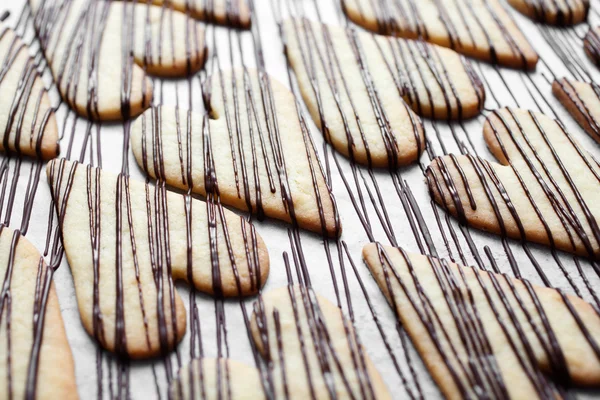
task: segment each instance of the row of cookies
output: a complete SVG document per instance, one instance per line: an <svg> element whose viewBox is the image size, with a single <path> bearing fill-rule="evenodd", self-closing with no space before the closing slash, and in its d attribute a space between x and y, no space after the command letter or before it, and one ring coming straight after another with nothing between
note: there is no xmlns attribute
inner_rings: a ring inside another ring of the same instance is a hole
<svg viewBox="0 0 600 400"><path fill-rule="evenodd" d="M162 123L162 115L163 111L161 110L151 110L148 115L148 120L151 120L153 124L156 121L161 121ZM149 160L153 160L154 164L152 165L159 165L161 164L156 164L156 160L158 156L151 155L152 158L142 157L143 161L145 159L148 166L150 164ZM164 130L163 129L161 124L161 128L153 128L152 130L153 132L158 130L160 131ZM186 178L182 177L182 186L185 187L186 183L185 184L185 179ZM156 177L160 177L160 174L157 168L157 172L155 172ZM142 132L140 135L144 136L143 131L144 133L144 129L143 128L138 132ZM138 147L142 148L144 147L143 143ZM143 126L145 124L142 119L141 125ZM91 172L95 175L99 173L96 172ZM177 130L177 129L173 129L172 132L178 131ZM191 167L187 166L186 169L191 169ZM127 184L122 184L125 185L121 187L127 187ZM147 139L142 139L142 143L146 140ZM156 117L157 114L161 115L159 116L161 117ZM137 154L135 158L139 158ZM141 153L143 153L143 150L140 150ZM153 143L157 142L158 141L153 141ZM177 117L173 119L177 120ZM119 184L117 184L117 187L119 187ZM170 141L171 143L174 141ZM198 176L202 176L202 173L201 175ZM95 219L95 216L94 218L91 219Z"/></svg>

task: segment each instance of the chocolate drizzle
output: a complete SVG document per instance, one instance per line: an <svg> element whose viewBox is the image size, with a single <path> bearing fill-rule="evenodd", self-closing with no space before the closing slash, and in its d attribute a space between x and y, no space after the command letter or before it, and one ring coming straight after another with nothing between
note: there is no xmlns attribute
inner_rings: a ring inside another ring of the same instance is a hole
<svg viewBox="0 0 600 400"><path fill-rule="evenodd" d="M18 35L8 27L0 26L0 42L7 41L9 45L0 64L0 85L5 81L7 76L17 68L22 68L18 80L17 88L12 97L11 105L7 111L7 118L2 138L2 149L6 152L13 152L18 155L23 154L45 159L55 157L58 152L58 144L42 147L44 137L49 123L54 117L54 108L48 107L45 111L42 107L42 101L46 100L47 89L43 88L40 90L38 85L41 81L41 76L39 70L39 60L24 55L28 48ZM30 124L30 132L26 131L26 114L30 108L34 110ZM25 65L20 65L23 57L26 57ZM28 142L22 139L29 138Z"/></svg>
<svg viewBox="0 0 600 400"><path fill-rule="evenodd" d="M596 220L581 193L574 183L570 174L550 140L537 115L532 112L515 114L510 108L495 113L487 120L494 139L498 144L503 157L512 169L540 222L543 226L551 247L559 246L563 250L582 253L581 248L576 247L575 238L581 243L590 257L596 258L597 246L600 241L600 234ZM520 217L509 196L493 168L487 161L470 157L470 163L476 172L488 200L494 211L499 229L499 233L504 236L508 235L524 240L528 240ZM427 177L432 195L438 197L445 208L454 213L462 224L467 224L468 217L457 191L457 184L443 158L433 159L434 168L429 167ZM527 186L522 173L513 165L505 147L505 135L509 138L508 144L515 147L514 157L522 159L552 207L554 212L562 224L565 233L569 235L570 245L555 242L550 225ZM522 123L528 123L534 126L552 156L541 159L538 151L539 143L535 148L527 134L523 129ZM584 152L566 131L558 120L556 124L580 157L581 161L593 176L598 180L598 173ZM518 232L507 231L505 227L506 223L496 202L495 190L497 191L518 227ZM463 178L461 184L468 192L472 190L469 181L464 179L463 167L458 163L454 163L453 171L458 171ZM584 215L584 221L580 220L565 194L573 196ZM544 162L555 162L562 176L554 178ZM447 204L444 193L449 193L451 204ZM476 211L476 205L471 203L471 210ZM518 133L513 132L515 124ZM437 169L443 176L438 176ZM544 240L535 238L530 240ZM527 153L532 152L533 157Z"/></svg>
<svg viewBox="0 0 600 400"><path fill-rule="evenodd" d="M428 257L429 264L436 278L452 316L452 320L462 343L455 342L465 353L464 357L459 355L446 330L450 325L441 321L427 292L421 285L418 272L410 256L402 249L397 249L407 269L412 282L405 281L392 261L386 248L376 244L377 255L385 279L380 284L398 315L399 313L391 283L397 284L408 300L424 326L430 339L437 349L462 396L480 397L485 393L495 393L492 397L506 398L508 394L502 376L495 368L493 354L477 345L477 341L485 337L481 326L476 305L473 300L469 284L465 277L466 270L461 267L451 267L445 260ZM569 384L569 371L561 348L550 325L548 318L532 285L526 280L518 289L509 277L471 268L472 273L484 295L522 369L540 398L552 398L563 395L563 389L554 386L540 373L537 360L534 356L529 336L524 334L523 321L527 321L549 360L552 377L560 383ZM565 294L559 291L565 305L579 326L582 333L593 349L597 346L594 339L581 323L581 318ZM533 317L523 301L523 292L527 293L528 299L538 316ZM517 302L525 318L518 319L510 302ZM499 306L509 315L509 322L501 318ZM469 297L459 299L457 293L464 293ZM413 287L417 297L412 294L408 286ZM462 312L473 313L470 317L465 317ZM465 380L470 383L467 388L464 384ZM470 364L465 365L461 358ZM545 333L541 333L539 324Z"/></svg>
<svg viewBox="0 0 600 400"><path fill-rule="evenodd" d="M151 104L152 88L146 74L165 74L177 76L197 72L203 64L204 56L198 36L201 32L194 21L185 16L185 61L179 60L175 49L177 45L174 24L179 23L180 19L169 5L153 6L149 1L144 5L131 1L117 2L97 0L84 4L79 0L62 0L57 3L42 2L37 4L33 12L33 21L43 51L50 64L57 86L65 102L81 115L94 120L126 120L140 113ZM100 66L107 48L103 45L109 22L120 14L121 19L120 78L120 107L118 111L106 104L110 97L110 82ZM85 90L85 107L77 103L82 94L81 90ZM158 35L160 40L156 42L153 25L158 20ZM69 32L59 27L72 25ZM141 74L134 68L137 64L143 70ZM142 37L137 33L141 28L144 32ZM163 68L170 68L174 71L164 72ZM144 27L137 26L142 22L146 23Z"/></svg>
<svg viewBox="0 0 600 400"><path fill-rule="evenodd" d="M597 104L600 104L600 86L593 82L587 83L574 81L564 78L562 79L556 79L553 84L553 93L565 106L570 108L569 111L586 132L592 136L596 141L600 141L600 125L594 114ZM583 95L582 91L587 92L587 96Z"/></svg>
<svg viewBox="0 0 600 400"><path fill-rule="evenodd" d="M449 47L461 53L498 64L525 69L533 69L537 61L537 57L524 37L519 31L511 17L497 0L487 1L456 0L449 2L434 0L402 0L398 1L382 0L343 0L342 6L347 16L356 23L381 34L414 38L421 38L426 41ZM501 37L508 50L498 51L494 40ZM424 12L431 13L434 8L439 16L434 19L424 16ZM443 25L445 32L441 33L438 28L431 25L433 20ZM480 41L479 34L484 37L484 45ZM509 32L512 28L518 33Z"/></svg>
<svg viewBox="0 0 600 400"><path fill-rule="evenodd" d="M524 4L525 9L522 11L529 15L535 20L543 23L547 23L562 26L569 26L587 19L587 15L590 7L589 0L566 0L562 1L558 0L521 0ZM579 14L580 7L582 12ZM517 8L521 11L520 7L515 7Z"/></svg>
<svg viewBox="0 0 600 400"><path fill-rule="evenodd" d="M422 201L419 191L417 191L417 185L408 183L406 179L411 180L410 171L403 170L397 173L389 174L392 181L398 197L400 199L406 214L406 219L409 223L416 244L423 253L438 254L443 255L445 251L452 258L466 259L471 255L478 260L478 265L487 256L491 267L497 269L503 267L502 262L498 267L492 257L498 257L498 254L494 252L487 246L483 248L484 253L479 254L481 249L475 244L475 240L470 237L470 233L466 227L459 227L461 233L467 238L468 248L462 248L458 236L459 235L446 214L439 215L438 210L433 204L427 205L427 202ZM391 187L384 182L388 175L384 173L362 169L352 164L351 169L347 169L345 161L340 159L333 153L334 161L351 199L354 203L356 208L356 213L363 225L368 237L372 240L379 238L379 228L383 227L385 237L395 244L403 244L408 238L401 229L407 225L404 222L400 223L396 220L389 217L392 215L393 199L390 195L389 190ZM404 386L413 385L412 389L407 387L407 391L412 398L422 398L423 396L419 383L419 379L425 381L419 372L418 367L418 359L416 364L410 361L410 352L406 350L406 334L402 327L399 323L397 326L398 336L404 350L404 355L405 359L396 359L396 355L394 352L396 343L390 340L393 338L387 336L383 327L380 330L383 340L387 347L391 358L395 360L395 369L402 378ZM453 137L461 152L470 152L475 150L471 143L461 143L461 136L465 136L468 141L470 140L467 132L464 127L456 124L452 124L452 138L449 134L445 124L432 123L428 125L428 129L433 128L427 142L427 150L430 158L435 154L435 150L431 144L432 143L436 144L436 149L440 146L444 148L444 153L453 146L452 139ZM336 297L338 300L338 307L342 304L340 301L345 294L351 316L352 314L352 301L360 301L360 297L351 292L346 282L345 270L343 266L344 262L342 255L336 263L335 256L331 257L329 247L332 242L328 240L324 242L325 253L332 275L331 280L335 290ZM129 385L135 382L130 380L128 370L129 364L123 360L116 360L119 364L114 372L108 363L109 379L101 379L107 377L101 374L106 372L102 359L103 355L100 352L99 387L101 391L104 382L109 381L109 385L112 397L129 396ZM200 312L195 304L196 293L190 293L190 305L195 305L189 307L190 315L190 328L191 332L190 339L191 344L190 355L192 358L196 356L204 356L205 352L205 348L209 348L213 341L209 341L206 332L202 333L201 324L206 320L206 316ZM80 154L82 162L86 155L86 148L90 145L90 160L96 159L97 164L101 166L100 141L100 125L86 125L86 141L83 145ZM0 167L0 182L6 190L1 190L9 197L11 193L18 193L16 186L16 179L21 175L9 167L17 161L11 158L6 163L4 158ZM227 325L225 315L225 307L222 307L221 299L215 302L215 317L219 322L219 332L220 338L218 351L220 355L229 355L229 348L227 345ZM503 239L502 241L506 254L506 258L509 262L515 276L522 274L520 268L524 268L518 257L513 257L510 241ZM182 160L188 160L187 164L181 163L181 173L185 178L186 184L192 180L187 174L192 165L191 161L191 152L197 150L189 147L184 151L185 147L182 144L180 156ZM265 387L269 388L273 386L273 379L283 379L285 383L292 379L289 371L283 371L281 377L275 377L270 374L268 368L262 368L262 376ZM573 258L579 267L578 271L591 295L595 296L594 288L595 280L589 282L585 274L589 270L586 262ZM191 193L189 190L185 199L186 206L185 211L186 221L192 221L194 217L195 213L191 205ZM325 158L321 158L324 162L323 169L325 174L328 178L328 184L332 185L330 166L330 160L327 147L324 147ZM433 235L436 225L426 223L426 217L433 213L435 215L437 226L444 240L438 243L436 235ZM272 163L273 182L266 182L262 187L262 191L267 191L271 189L272 185L278 187L275 164L276 163ZM342 274L344 284L343 290L338 291L336 276L333 269L337 263L340 263L340 270L335 272ZM180 136L183 143L186 142L189 129L184 117L180 122L181 134ZM299 263L304 257L303 251L298 251L296 246L293 245L291 258ZM378 321L377 310L377 303L369 297L369 293L365 290L365 297L373 306L371 310L374 319ZM360 388L360 395L363 397L370 397L370 392L367 381L363 381ZM226 381L228 387L231 378L226 370L222 369L219 376ZM73 145L73 138L79 134L80 129L75 134L75 124L74 122L69 144L69 155L71 152L71 145ZM60 254L62 250L59 243L57 248L52 250L53 260L52 265L58 258L54 254ZM129 199L125 195L129 189L122 187L124 210L128 208L125 205ZM555 352L549 343L548 350L552 357L557 359L556 364L560 365L558 354L554 355ZM209 127L205 127L203 131L203 135L208 144L210 138ZM49 249L51 242L53 245L60 242L60 240L53 240L49 234L47 241L47 246ZM344 253L342 242L336 242L338 254L339 255ZM357 281L362 282L359 274L360 266L356 267L353 265ZM117 377L117 390L113 393L113 371ZM526 250L527 255L531 255L532 264L539 264L532 254L536 251L530 252ZM32 188L33 195L28 202L29 207L38 207L33 205L33 198L36 189ZM501 393L501 384L495 384L493 393ZM308 135L309 132L309 123L305 120L302 125ZM92 151L94 146L94 135L98 144L97 155ZM187 241L188 255L191 254L192 243L191 239ZM245 313L245 307L241 307L247 325L250 320ZM31 178L32 182L36 182L36 169L32 167L33 178ZM261 141L256 140L256 149L258 152L262 151L260 145ZM238 184L243 184L242 172L238 171L239 176L238 180ZM125 221L128 217L124 211L121 217L125 225L129 222ZM292 231L292 238L300 238L300 234L296 231ZM228 393L219 389L219 397L226 397ZM490 366L490 375L485 377L485 379L494 378L493 371ZM554 251L553 254L557 263L561 262L559 256ZM235 133L235 124L233 116L232 119L232 133ZM268 391L267 398L273 398L274 393ZM277 119L270 121L267 118L267 123L277 124ZM373 209L377 214L375 218L370 217L369 213L373 213ZM264 138L268 144L270 137L265 133ZM68 180L68 171L65 171L63 179ZM313 272L311 275L314 279L321 276ZM157 393L160 397L160 386L157 381ZM154 198L150 196L150 208L154 203ZM360 365L360 354L357 354L357 365ZM349 173L344 170L351 171L353 177L345 177ZM308 260L309 268L305 269L308 276L308 269L315 266L310 266L311 262ZM79 149L73 148L74 154L79 154ZM252 180L252 170L246 171ZM347 259L352 263L352 259L347 251ZM574 289L577 290L577 283L573 284L569 282ZM554 265L546 265L542 263L545 268L552 268ZM485 82L486 77L483 73L479 74ZM234 45L233 52L237 55L238 51ZM256 40L260 40L260 35L252 37ZM253 28L259 29L258 24L253 24ZM253 354L256 360L257 354L255 348ZM236 84L243 85L243 81L239 80ZM209 182L213 180L209 173L208 180ZM420 26L420 32L424 32L424 27ZM248 249L251 259L252 257L251 248ZM262 100L256 103L260 108ZM546 332L540 331L540 335L546 335ZM216 219L218 222L218 212L215 212ZM568 274L569 264L564 274ZM537 380L540 378L533 376L532 380ZM124 160L128 159L127 154L124 154ZM214 162L212 162L209 169L214 167ZM494 288L492 287L488 289L493 293ZM297 306L301 307L304 305L299 302ZM333 246L332 252L336 250L336 246ZM362 320L359 319L357 323L362 324ZM251 240L248 240L248 246L250 247ZM521 96L517 96L517 100L521 100ZM247 112L247 110L241 110L237 112ZM435 142L435 134L439 140ZM17 174L15 180L10 179ZM166 304L168 304L167 296L165 296ZM222 346L226 346L224 350L220 350ZM527 363L527 355L523 358ZM192 79L190 79L190 88L192 85ZM484 168L481 173L487 173ZM431 212L427 212L429 207L431 207ZM204 345L201 343L204 335ZM53 212L49 217L54 218ZM190 47L194 47L193 40ZM418 26L413 19L412 23ZM100 390L98 395L103 396ZM259 137L257 131L255 138ZM87 143L88 136L91 140ZM3 199L0 204L5 204ZM235 352L230 356L235 357ZM451 162L447 165L451 168ZM465 207L469 206L465 201ZM207 90L202 93L204 94L210 90ZM128 241L124 236L123 240ZM257 306L260 308L260 301ZM190 89L190 99L192 95ZM51 228L49 223L49 233ZM192 270L188 268L190 274ZM260 272L256 276L260 277ZM329 360L331 364L334 360ZM561 369L557 367L557 372ZM91 109L95 108L92 104ZM287 383L283 386L288 387ZM241 102L242 98L237 100ZM56 266L60 264L59 260ZM202 381L202 375L199 379ZM278 394L284 397L284 394ZM71 116L72 112L67 115ZM285 358L286 354L282 353ZM393 68L393 64L389 65ZM93 165L95 161L91 161ZM334 173L334 177L338 175ZM165 324L169 324L168 320ZM65 117L65 120L70 117Z"/></svg>
<svg viewBox="0 0 600 400"><path fill-rule="evenodd" d="M584 48L585 52L591 61L596 65L600 65L600 43L599 28L590 28L588 32L584 38Z"/></svg>

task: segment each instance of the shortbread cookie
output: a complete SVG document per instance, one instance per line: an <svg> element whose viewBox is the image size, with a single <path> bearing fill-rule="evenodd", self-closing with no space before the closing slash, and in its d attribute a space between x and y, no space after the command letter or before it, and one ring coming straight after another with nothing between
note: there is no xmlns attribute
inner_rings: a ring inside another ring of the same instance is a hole
<svg viewBox="0 0 600 400"><path fill-rule="evenodd" d="M266 216L297 223L299 227L333 236L339 235L341 231L333 197L327 185L311 140L298 121L295 99L288 89L272 78L268 78L271 90L263 86L262 93L257 71L249 71L246 76L239 70L233 74L216 72L212 80L210 106L214 119L189 111L166 107L158 107L148 110L133 123L131 135L132 150L138 163L150 176L164 180L170 185L184 189L191 185L194 192L204 195L215 191L214 178L222 202L240 209L253 211L261 217ZM269 108L267 122L263 104L274 104L277 124L274 124L274 115ZM233 84L236 88L234 97Z"/></svg>
<svg viewBox="0 0 600 400"><path fill-rule="evenodd" d="M270 291L261 297L254 307L254 312L251 323L251 329L254 341L260 351L272 367L271 372L277 398L300 399L360 398L379 399L392 399L382 378L359 341L351 323L345 319L340 309L325 299L315 294L312 289L301 286L287 286Z"/></svg>
<svg viewBox="0 0 600 400"><path fill-rule="evenodd" d="M261 400L266 398L264 392L258 369L230 359L222 359L204 358L194 360L179 370L177 376L169 386L169 399L176 400L191 400L195 399L210 400L226 399L231 400Z"/></svg>
<svg viewBox="0 0 600 400"><path fill-rule="evenodd" d="M420 120L411 112L406 103L419 115L439 119L459 119L472 117L480 113L485 99L483 86L470 64L461 56L451 50L417 41L379 37L352 29L316 24L304 19L291 19L284 22L288 57L297 77L302 95L317 125L325 124L327 139L337 150L363 164L382 166L404 165L417 160L423 148L423 128Z"/></svg>
<svg viewBox="0 0 600 400"><path fill-rule="evenodd" d="M600 27L596 27L594 28L590 28L588 32L584 38L584 50L589 59L597 66L600 66Z"/></svg>
<svg viewBox="0 0 600 400"><path fill-rule="evenodd" d="M27 155L44 159L50 159L55 157L59 154L58 131L54 110L43 81L37 69L35 61L29 55L28 48L16 34L13 30L0 25L0 94L0 139L0 151Z"/></svg>
<svg viewBox="0 0 600 400"><path fill-rule="evenodd" d="M185 280L201 291L218 296L244 296L256 293L266 280L269 269L268 255L264 242L249 223L218 205L199 201L168 191L162 186L155 187L91 167L62 159L52 161L47 168L48 177L59 218L64 246L74 280L81 318L84 326L106 349L138 358L151 356L168 351L180 340L185 332L185 308L173 285L173 279Z"/></svg>
<svg viewBox="0 0 600 400"><path fill-rule="evenodd" d="M411 104L431 113L433 103L420 96L430 96L419 76L414 82L408 79L420 74L415 69L399 71L396 65L427 64L420 54L430 49L425 45L384 39L353 30L314 24L305 19L291 19L284 22L284 30L288 60L293 68L304 100L316 124L321 127L327 141L339 152L360 164L376 167L394 167L414 163L425 149L423 124L404 100L403 95L416 101ZM443 96L440 86L432 84L436 97ZM407 59L398 55L398 51L416 57ZM421 72L429 75L432 71L425 65Z"/></svg>
<svg viewBox="0 0 600 400"><path fill-rule="evenodd" d="M420 41L389 38L340 27L313 23L305 19L291 19L284 22L285 33L287 40L287 54L299 80L303 94L318 124L320 120L315 91L320 95L324 113L339 112L334 101L335 87L341 98L342 103L354 103L358 112L373 110L366 82L361 74L368 74L384 109L389 115L394 107L403 108L391 102L399 93L415 112L422 116L438 119L460 119L474 117L481 112L485 98L483 85L469 62L454 51ZM343 111L347 115L353 115L352 107L348 105L349 109ZM310 86L315 80L319 90L315 90ZM364 124L376 119L373 115ZM346 86L353 100L344 100L349 97ZM330 86L328 78L335 81Z"/></svg>
<svg viewBox="0 0 600 400"><path fill-rule="evenodd" d="M549 24L565 26L577 24L586 20L589 9L589 0L507 0L511 5L521 13L537 21Z"/></svg>
<svg viewBox="0 0 600 400"><path fill-rule="evenodd" d="M251 15L249 7L246 0L152 0L153 3L160 5L166 4L181 12L191 15L192 17L220 24L237 27L248 28L251 23ZM141 2L146 2L146 0L137 0Z"/></svg>
<svg viewBox="0 0 600 400"><path fill-rule="evenodd" d="M447 399L476 398L482 397L510 399L562 398L562 392L554 386L552 380L558 384L569 383L585 386L600 385L600 353L597 346L600 336L600 318L591 305L578 297L568 295L551 288L539 287L525 281L471 267L466 267L418 254L409 254L401 249L369 243L363 250L363 256L370 270L416 347L434 379Z"/></svg>
<svg viewBox="0 0 600 400"><path fill-rule="evenodd" d="M600 168L591 155L585 151L565 129L561 123L542 114L526 110L505 108L494 112L487 118L484 128L484 136L489 148L501 164L491 163L484 159L468 155L451 155L435 158L426 173L430 191L435 201L465 224L501 235L548 245L565 251L596 258L600 256L600 231L597 221L600 216L600 202L596 201L600 186Z"/></svg>
<svg viewBox="0 0 600 400"><path fill-rule="evenodd" d="M36 248L18 232L0 225L0 399L78 399L73 358L64 327L58 300L52 278L53 274Z"/></svg>
<svg viewBox="0 0 600 400"><path fill-rule="evenodd" d="M456 0L450 1L428 0L384 0L380 1L364 0L342 0L345 12L352 21L374 32L410 38L420 38L439 45L452 48L460 53L497 64L517 68L534 69L538 60L537 54L499 0Z"/></svg>
<svg viewBox="0 0 600 400"><path fill-rule="evenodd" d="M34 16L34 22L43 50L63 99L80 114L89 118L104 120L126 119L139 114L151 104L152 94L152 83L145 73L163 76L184 76L200 69L204 61L204 29L186 15L170 8L130 2L95 0L61 0L55 1L29 0Z"/></svg>
<svg viewBox="0 0 600 400"><path fill-rule="evenodd" d="M600 121L600 87L594 82L588 83L562 78L554 81L552 87L553 93L588 134L593 137L596 141L600 142L600 126L598 121Z"/></svg>

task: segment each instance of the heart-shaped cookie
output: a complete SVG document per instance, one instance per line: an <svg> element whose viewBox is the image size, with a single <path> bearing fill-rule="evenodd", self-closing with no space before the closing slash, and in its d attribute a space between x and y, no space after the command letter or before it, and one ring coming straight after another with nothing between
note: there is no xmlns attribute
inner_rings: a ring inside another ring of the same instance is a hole
<svg viewBox="0 0 600 400"><path fill-rule="evenodd" d="M316 124L322 127L326 139L338 151L362 164L381 166L405 165L417 160L424 148L423 126L417 115L439 119L461 119L476 116L482 109L485 98L483 86L468 61L454 51L420 41L389 38L361 32L351 28L344 28L314 23L304 19L290 19L283 22L286 45L286 53L297 78L304 99Z"/></svg>
<svg viewBox="0 0 600 400"><path fill-rule="evenodd" d="M586 386L600 386L600 318L592 306L580 298L562 293L555 289L536 286L526 281L418 254L411 254L401 249L373 243L363 248L363 256L372 274L409 335L443 394L450 399L479 397L525 399L540 398L562 398L563 391L557 385L568 383Z"/></svg>
<svg viewBox="0 0 600 400"><path fill-rule="evenodd" d="M148 110L133 123L131 134L132 149L138 163L150 176L164 180L170 185L183 189L191 187L194 192L204 195L217 189L222 203L258 214L259 218L266 216L298 224L302 228L336 237L341 233L336 207L322 170L312 141L306 127L299 122L294 96L281 83L263 73L252 70L238 70L234 72L218 72L213 76L209 103L213 119L194 112L168 107L158 107Z"/></svg>
<svg viewBox="0 0 600 400"><path fill-rule="evenodd" d="M564 26L577 24L586 20L590 5L588 0L507 0L513 7L523 14L535 20L543 23Z"/></svg>
<svg viewBox="0 0 600 400"><path fill-rule="evenodd" d="M493 112L486 120L484 128L484 137L489 148L500 163L492 163L484 159L470 155L449 155L435 158L427 169L427 178L430 192L435 201L464 224L505 236L540 243L580 255L586 255L596 259L600 256L600 231L597 220L600 215L600 203L596 200L600 184L600 167L591 155L569 134L561 123L540 113L519 109L504 108Z"/></svg>
<svg viewBox="0 0 600 400"><path fill-rule="evenodd" d="M375 32L408 38L421 38L429 42L453 49L460 53L497 64L522 69L534 69L538 60L538 56L503 5L500 0L382 0L378 1L366 0L342 0L345 13L355 23Z"/></svg>
<svg viewBox="0 0 600 400"><path fill-rule="evenodd" d="M276 398L305 399L351 398L392 399L385 383L363 347L352 325L343 315L340 309L324 298L318 295L310 288L299 285L290 285L264 293L255 304L251 325L252 336L257 347L271 366Z"/></svg>
<svg viewBox="0 0 600 400"><path fill-rule="evenodd" d="M94 336L105 349L137 358L142 358L166 353L178 343L186 329L184 305L173 284L174 279L183 279L200 291L219 296L245 296L255 294L266 281L269 270L269 258L264 242L247 221L217 204L201 202L190 197L167 191L163 185L154 186L60 158L48 164L47 173L61 228L63 243L74 281L81 319L88 333Z"/></svg>
<svg viewBox="0 0 600 400"><path fill-rule="evenodd" d="M40 0L29 0L37 33L44 53L63 99L81 115L98 120L115 120L126 119L141 113L152 103L152 82L146 74L172 77L183 76L199 70L203 64L205 56L203 28L195 21L183 14L170 8L140 3L102 0L62 0L49 2Z"/></svg>

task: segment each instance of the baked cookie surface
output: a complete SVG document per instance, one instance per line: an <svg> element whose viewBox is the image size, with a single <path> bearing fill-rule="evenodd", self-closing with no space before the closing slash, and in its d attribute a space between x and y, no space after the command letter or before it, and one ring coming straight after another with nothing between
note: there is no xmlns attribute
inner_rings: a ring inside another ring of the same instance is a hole
<svg viewBox="0 0 600 400"><path fill-rule="evenodd" d="M488 147L499 163L492 163L484 159L470 155L450 155L434 158L426 172L429 189L434 200L462 223L504 236L543 244L565 251L598 259L600 255L600 231L597 221L600 216L600 205L596 198L600 185L600 168L591 155L568 133L560 122L539 113L520 109L505 108L493 112L486 120L483 134Z"/></svg>
<svg viewBox="0 0 600 400"><path fill-rule="evenodd" d="M362 0L343 0L343 7L346 14L353 22L369 30L384 34L412 38L420 37L429 42L453 49L460 53L496 64L523 69L534 69L538 59L537 54L499 0L455 0L449 1L427 0L384 0L380 1Z"/></svg>
<svg viewBox="0 0 600 400"><path fill-rule="evenodd" d="M42 48L62 97L77 113L88 118L105 121L127 119L141 113L151 104L153 85L147 74L170 77L185 76L199 70L205 61L204 30L196 21L169 7L130 2L98 0L63 0L55 1L29 0L35 26Z"/></svg>
<svg viewBox="0 0 600 400"><path fill-rule="evenodd" d="M234 27L248 28L251 23L251 15L247 0L152 0L153 4L162 5L167 4L171 6L176 10L190 15L194 18ZM146 0L137 0L141 2L146 2Z"/></svg>
<svg viewBox="0 0 600 400"><path fill-rule="evenodd" d="M600 318L592 306L578 297L565 294L555 289L536 286L526 281L472 267L461 266L444 260L406 252L402 249L371 243L363 248L363 256L376 281L408 333L435 381L447 399L478 398L483 393L496 398L528 399L539 398L561 398L564 392L558 385L568 382L581 386L596 386L600 384L600 354L597 344L600 339Z"/></svg>
<svg viewBox="0 0 600 400"><path fill-rule="evenodd" d="M584 50L589 59L597 66L600 66L600 27L591 27L584 38Z"/></svg>
<svg viewBox="0 0 600 400"><path fill-rule="evenodd" d="M2 134L0 142L0 151L25 155L45 159L55 158L59 154L58 135L58 128L53 107L41 76L38 71L36 62L29 54L29 48L13 30L4 26L0 22L0 94L0 130Z"/></svg>
<svg viewBox="0 0 600 400"><path fill-rule="evenodd" d="M24 398L39 399L78 399L73 358L63 323L61 312L52 277L53 273L35 247L17 231L0 224L0 339L0 399L20 399Z"/></svg>
<svg viewBox="0 0 600 400"><path fill-rule="evenodd" d="M172 186L183 189L191 187L194 192L204 195L217 189L222 202L243 210L250 210L261 218L266 216L297 224L302 228L336 237L342 233L334 201L317 158L313 142L299 122L294 98L287 88L274 79L252 70L216 73L213 77L208 103L212 118L193 112L164 106L149 109L133 123L131 135L132 150L139 165L150 177L162 179Z"/></svg>
<svg viewBox="0 0 600 400"><path fill-rule="evenodd" d="M536 21L549 24L565 26L577 24L586 20L590 5L588 0L508 0L509 4L518 11Z"/></svg>
<svg viewBox="0 0 600 400"><path fill-rule="evenodd" d="M600 142L600 88L595 82L587 83L564 78L554 80L552 87L553 93L579 124L591 137Z"/></svg>
<svg viewBox="0 0 600 400"><path fill-rule="evenodd" d="M226 398L233 400L261 400L266 398L259 373L257 369L231 359L224 359L203 358L193 360L187 365L181 368L169 388L169 398L176 400L191 400L195 399L214 400Z"/></svg>
<svg viewBox="0 0 600 400"><path fill-rule="evenodd" d="M217 296L243 296L255 294L266 281L269 270L269 258L264 242L247 221L216 204L203 202L165 190L164 185L153 186L91 167L62 159L53 161L48 165L47 172L61 228L64 247L74 281L81 319L86 330L106 349L135 358L142 358L166 353L180 341L186 329L186 313L182 302L172 280L183 279L202 292Z"/></svg>

